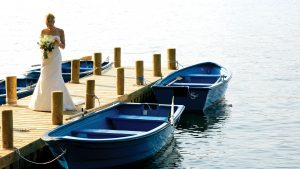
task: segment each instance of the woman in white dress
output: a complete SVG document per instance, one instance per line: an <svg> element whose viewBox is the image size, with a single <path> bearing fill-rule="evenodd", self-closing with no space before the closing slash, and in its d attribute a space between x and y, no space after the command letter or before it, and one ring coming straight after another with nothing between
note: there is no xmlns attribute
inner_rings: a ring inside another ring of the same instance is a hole
<svg viewBox="0 0 300 169"><path fill-rule="evenodd" d="M64 49L65 47L65 38L63 29L58 28L54 26L55 18L53 14L48 14L46 17L46 23L47 27L41 31L41 37L48 36L52 36L55 40L55 44L53 50L47 54L47 59L43 58L40 76L29 104L29 108L33 110L40 111L51 111L51 103L52 91L63 91L63 104L64 110L75 110L75 106L65 85L62 75L61 69L62 59L61 54L59 48Z"/></svg>

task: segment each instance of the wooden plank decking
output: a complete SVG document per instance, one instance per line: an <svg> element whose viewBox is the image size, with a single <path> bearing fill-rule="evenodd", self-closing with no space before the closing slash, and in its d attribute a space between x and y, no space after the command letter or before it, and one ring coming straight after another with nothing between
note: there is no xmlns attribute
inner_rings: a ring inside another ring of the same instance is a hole
<svg viewBox="0 0 300 169"><path fill-rule="evenodd" d="M66 123L65 119L80 112L80 108L84 106L86 86L86 80L91 79L95 79L95 95L100 99L100 107L97 100L95 100L95 109L101 109L119 101L134 101L132 100L140 101L137 99L145 90L149 89L149 85L161 78L159 77L153 77L152 69L144 69L144 77L146 81L146 85L140 86L136 85L135 68L129 67L124 67L125 75L125 90L124 95L116 95L116 68L111 69L99 76L92 75L81 79L79 84L75 84L67 83L66 85L74 101L77 105L79 111L68 111L64 112L64 123ZM52 125L51 117L51 113L47 112L43 112L33 111L27 108L31 96L18 100L17 106L8 106L6 105L0 106L0 111L8 109L13 110L14 145L17 148L26 156L45 146L40 139L40 138L44 133L56 127L56 125ZM9 150L4 150L0 149L0 169L5 168L10 165L19 158L15 151ZM172 70L162 69L162 74L165 75L171 72ZM2 133L0 133L0 144L2 144ZM0 122L2 119L0 115Z"/></svg>

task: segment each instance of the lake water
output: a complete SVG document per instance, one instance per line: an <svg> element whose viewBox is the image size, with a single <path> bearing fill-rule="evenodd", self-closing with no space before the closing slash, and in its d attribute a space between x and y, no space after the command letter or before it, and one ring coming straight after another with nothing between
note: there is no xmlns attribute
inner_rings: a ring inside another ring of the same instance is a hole
<svg viewBox="0 0 300 169"><path fill-rule="evenodd" d="M0 11L1 22L0 41L0 77L4 78L9 75L15 75L19 76L31 66L40 62L41 56L37 43L40 31L44 26L44 17L49 12L56 14L56 26L65 29L67 48L62 52L64 60L90 55L96 52L102 52L103 57L109 57L113 61L113 47L122 47L122 64L126 66L133 66L135 61L139 59L144 60L145 66L151 66L153 53L162 53L162 65L166 67L166 48L176 48L178 62L184 66L206 61L216 62L230 69L233 75L224 100L205 115L200 113L189 114L184 116L175 133L174 138L170 145L157 155L136 168L185 168L189 169L208 168L299 168L300 162L300 1L296 0L159 0L94 0L84 1L76 0L54 1L49 0L41 1L28 0L24 1L11 0L1 2Z"/></svg>

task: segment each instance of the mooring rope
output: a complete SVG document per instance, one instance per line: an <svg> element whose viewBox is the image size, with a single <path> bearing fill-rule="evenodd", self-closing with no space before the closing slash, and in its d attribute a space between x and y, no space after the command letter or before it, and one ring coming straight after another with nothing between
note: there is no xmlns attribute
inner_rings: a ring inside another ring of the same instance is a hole
<svg viewBox="0 0 300 169"><path fill-rule="evenodd" d="M83 107L82 109L81 107L81 113L79 113L73 116L66 118L66 120L71 120L72 119L80 116L83 117L88 113L90 112L84 111ZM99 96L98 98L95 94L92 94L86 93L86 95L92 96L92 97L97 99L98 101L99 107L101 105L100 102Z"/></svg>
<svg viewBox="0 0 300 169"><path fill-rule="evenodd" d="M148 83L151 84L152 82L151 81L146 79L146 78L143 77L145 76L142 76L135 78L143 82L144 84L142 85L147 85Z"/></svg>
<svg viewBox="0 0 300 169"><path fill-rule="evenodd" d="M177 61L168 61L168 63L175 63L176 65L175 64L176 69L180 69L179 68L180 65L183 69L185 67L183 65L178 62L180 61L175 60Z"/></svg>
<svg viewBox="0 0 300 169"><path fill-rule="evenodd" d="M199 97L199 92L198 94L195 92L190 92L190 88L191 87L187 86L188 90L187 90L189 95L192 100L193 100Z"/></svg>
<svg viewBox="0 0 300 169"><path fill-rule="evenodd" d="M6 100L6 103L17 102L18 97L14 98L8 98L4 99Z"/></svg>
<svg viewBox="0 0 300 169"><path fill-rule="evenodd" d="M87 94L85 95L92 96L94 99L95 97L98 101L99 107L100 105L100 101L99 97L98 97L94 94L85 93Z"/></svg>
<svg viewBox="0 0 300 169"><path fill-rule="evenodd" d="M100 105L100 101L99 97L97 97L94 93L94 99L95 97L98 101L99 107Z"/></svg>
<svg viewBox="0 0 300 169"><path fill-rule="evenodd" d="M35 162L28 159L23 156L18 148L15 148L17 154L23 159L28 162L38 165L44 165L49 164L55 161L61 157L65 154L67 150L65 149L66 150L62 150L62 149L59 145L60 148L62 151L62 153L53 159L49 161L45 162Z"/></svg>
<svg viewBox="0 0 300 169"><path fill-rule="evenodd" d="M177 68L178 70L180 65L183 69L185 67L177 61L176 60ZM178 65L179 65L179 66L178 67Z"/></svg>
<svg viewBox="0 0 300 169"><path fill-rule="evenodd" d="M149 110L153 110L152 109L148 103L144 103L148 106Z"/></svg>

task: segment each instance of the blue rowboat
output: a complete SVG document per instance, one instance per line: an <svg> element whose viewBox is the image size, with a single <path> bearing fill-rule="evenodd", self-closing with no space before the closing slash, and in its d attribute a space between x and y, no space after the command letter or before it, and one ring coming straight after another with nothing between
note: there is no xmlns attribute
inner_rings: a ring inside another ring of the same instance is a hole
<svg viewBox="0 0 300 169"><path fill-rule="evenodd" d="M93 61L89 60L80 60L80 78L91 74L93 73ZM62 64L62 75L65 82L67 82L71 80L71 61L64 61ZM39 78L40 74L40 70L41 70L40 66L34 66L32 69L26 72L25 72L24 76L26 77L33 78ZM102 70L107 70L112 67L112 62L104 61L101 65Z"/></svg>
<svg viewBox="0 0 300 169"><path fill-rule="evenodd" d="M33 93L35 85L36 84L38 79L34 78L27 78L23 77L25 78L17 78L17 98L19 99L27 96ZM0 83L0 104L5 104L6 102L6 84L5 80L1 80Z"/></svg>
<svg viewBox="0 0 300 169"><path fill-rule="evenodd" d="M136 103L118 103L110 107L87 115L77 120L58 127L46 133L42 138L49 147L54 156L60 156L59 162L64 168L75 169L106 168L124 166L135 163L150 157L158 152L172 140L174 131L177 124L184 109L184 105L166 105L158 104Z"/></svg>
<svg viewBox="0 0 300 169"><path fill-rule="evenodd" d="M175 96L175 104L185 105L185 109L191 111L203 111L217 102L221 100L224 96L230 80L232 76L231 72L227 69L215 63L211 62L204 62L180 69L168 75L162 79L158 81L151 87L155 97L156 101L163 104L169 104L172 97Z"/></svg>

